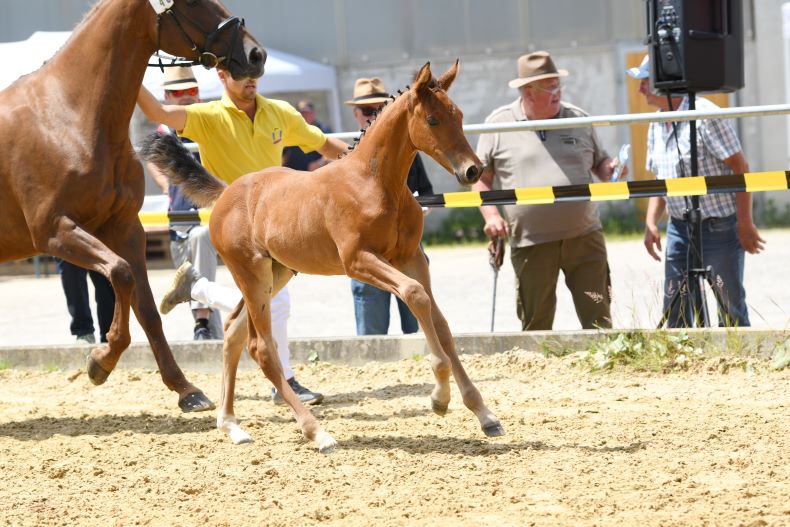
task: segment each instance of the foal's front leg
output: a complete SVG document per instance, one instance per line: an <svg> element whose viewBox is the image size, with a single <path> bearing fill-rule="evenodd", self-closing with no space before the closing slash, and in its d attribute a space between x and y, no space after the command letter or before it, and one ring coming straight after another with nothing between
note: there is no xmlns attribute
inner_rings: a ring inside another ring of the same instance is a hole
<svg viewBox="0 0 790 527"><path fill-rule="evenodd" d="M405 302L418 320L424 333L432 355L431 362L437 382L431 397L433 410L440 415L445 415L450 400L449 373L452 371L463 397L464 403L477 417L487 436L498 436L504 433L498 419L485 405L479 392L467 375L458 358L449 328L431 293L427 262L422 252L418 252L400 267L408 274L403 273L375 254L360 252L348 268L354 273L353 277L395 294Z"/></svg>

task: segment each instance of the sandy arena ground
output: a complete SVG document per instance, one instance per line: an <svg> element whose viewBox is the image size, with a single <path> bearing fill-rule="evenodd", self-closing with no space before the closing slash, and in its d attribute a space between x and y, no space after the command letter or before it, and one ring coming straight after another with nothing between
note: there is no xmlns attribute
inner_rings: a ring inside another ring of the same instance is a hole
<svg viewBox="0 0 790 527"><path fill-rule="evenodd" d="M507 436L486 440L455 390L449 414L442 419L428 410L432 377L426 360L371 364L361 369L335 365L299 366L298 376L306 385L320 387L329 397L314 412L340 445L335 453L324 457L302 439L288 409L272 406L262 373L243 373L239 381L237 412L256 443L236 447L214 428L214 414L182 415L154 372L116 371L104 387L91 387L84 373L0 370L0 525L160 525L164 526L309 525L678 525L790 525L790 371L774 372L758 361L753 368L726 368L727 360L712 359L695 371L658 374L625 371L590 373L569 359L545 358L535 352L513 351L495 357L463 356L472 377L505 426ZM190 374L190 378L217 401L220 376Z"/></svg>

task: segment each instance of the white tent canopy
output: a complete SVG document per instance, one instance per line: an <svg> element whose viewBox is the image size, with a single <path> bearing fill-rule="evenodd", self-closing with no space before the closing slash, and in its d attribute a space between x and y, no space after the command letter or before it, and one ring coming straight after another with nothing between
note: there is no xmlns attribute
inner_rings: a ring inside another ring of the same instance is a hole
<svg viewBox="0 0 790 527"><path fill-rule="evenodd" d="M328 105L331 122L335 129L340 129L340 112L335 69L333 67L268 48L268 56L265 67L265 74L259 82L259 90L262 94L317 91L328 92ZM0 57L3 57L4 64L0 71L0 90L4 89L21 76L35 71L58 51L70 36L72 32L45 32L39 31L32 34L27 40L16 42L0 43ZM201 97L207 100L216 99L221 96L222 88L215 71L198 66L193 69L200 85ZM163 75L159 68L147 68L143 84L155 95L161 99L162 95L161 86ZM150 63L155 63L156 59L152 58Z"/></svg>

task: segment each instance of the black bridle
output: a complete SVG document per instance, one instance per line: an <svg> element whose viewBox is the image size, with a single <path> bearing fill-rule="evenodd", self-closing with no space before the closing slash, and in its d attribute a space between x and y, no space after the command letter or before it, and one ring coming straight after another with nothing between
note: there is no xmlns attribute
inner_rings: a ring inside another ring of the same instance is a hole
<svg viewBox="0 0 790 527"><path fill-rule="evenodd" d="M156 32L158 64L149 64L149 66L158 66L164 73L164 67L170 67L192 65L201 65L208 69L212 69L225 62L226 67L235 60L232 55L237 44L240 31L245 25L244 20L236 16L229 17L218 24L217 28L210 33L202 29L200 25L181 12L177 10L175 4L157 15L157 25ZM162 58L159 54L160 46L162 17L168 15L190 46L192 51L198 53L198 59L193 61L183 58L173 58L171 64L163 64ZM218 56L208 50L225 30L232 30L233 33L225 56ZM179 17L202 33L206 35L204 44L201 48L187 33L180 22ZM197 0L187 0L189 4L194 4Z"/></svg>

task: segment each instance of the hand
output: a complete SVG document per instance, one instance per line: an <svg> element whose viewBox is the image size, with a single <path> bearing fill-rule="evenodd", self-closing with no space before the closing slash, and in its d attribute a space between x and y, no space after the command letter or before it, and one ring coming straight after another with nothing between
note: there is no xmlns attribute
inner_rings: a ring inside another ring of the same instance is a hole
<svg viewBox="0 0 790 527"><path fill-rule="evenodd" d="M507 222L502 217L497 215L493 218L487 220L484 227L484 231L487 237L491 239L498 237L507 237L509 234L509 228Z"/></svg>
<svg viewBox="0 0 790 527"><path fill-rule="evenodd" d="M644 244L647 251L653 259L660 262L661 260L660 254L662 250L661 245L661 237L659 229L656 225L646 225L644 240Z"/></svg>
<svg viewBox="0 0 790 527"><path fill-rule="evenodd" d="M759 254L764 248L765 240L761 238L755 225L751 222L739 222L737 224L737 233L740 243L746 252L753 254Z"/></svg>

